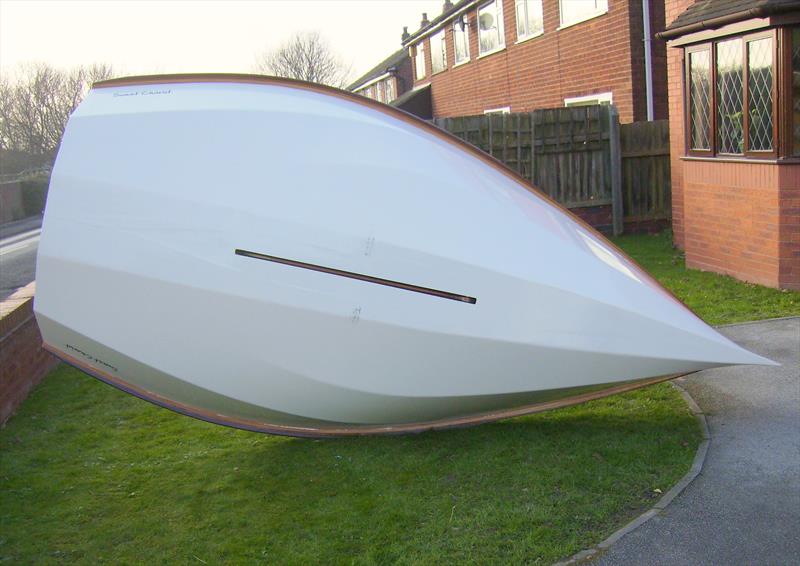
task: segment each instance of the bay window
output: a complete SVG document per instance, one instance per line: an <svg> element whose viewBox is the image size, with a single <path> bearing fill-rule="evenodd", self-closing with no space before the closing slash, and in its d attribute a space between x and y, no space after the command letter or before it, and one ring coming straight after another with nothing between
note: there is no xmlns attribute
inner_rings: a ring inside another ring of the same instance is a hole
<svg viewBox="0 0 800 566"><path fill-rule="evenodd" d="M478 10L478 22L479 50L480 56L504 49L505 45L502 5L502 0L493 0L481 6Z"/></svg>
<svg viewBox="0 0 800 566"><path fill-rule="evenodd" d="M698 156L717 156L776 157L776 88L775 63L776 31L770 31L737 37L720 39L709 43L686 48L686 123L688 154Z"/></svg>

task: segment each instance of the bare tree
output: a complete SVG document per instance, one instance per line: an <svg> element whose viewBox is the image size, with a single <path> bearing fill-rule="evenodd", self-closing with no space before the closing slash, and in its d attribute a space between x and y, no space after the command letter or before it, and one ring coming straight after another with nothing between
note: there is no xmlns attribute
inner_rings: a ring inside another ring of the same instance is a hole
<svg viewBox="0 0 800 566"><path fill-rule="evenodd" d="M260 73L303 80L343 88L347 83L351 70L331 48L327 41L317 32L305 32L297 34L277 49L263 53L258 58L255 69Z"/></svg>
<svg viewBox="0 0 800 566"><path fill-rule="evenodd" d="M38 165L50 162L54 158L69 117L87 93L92 83L110 77L113 69L108 65L83 66L67 71L56 69L46 64L36 64L22 67L16 72L13 82L8 76L0 76L0 149L7 158L11 154L28 156L31 165Z"/></svg>

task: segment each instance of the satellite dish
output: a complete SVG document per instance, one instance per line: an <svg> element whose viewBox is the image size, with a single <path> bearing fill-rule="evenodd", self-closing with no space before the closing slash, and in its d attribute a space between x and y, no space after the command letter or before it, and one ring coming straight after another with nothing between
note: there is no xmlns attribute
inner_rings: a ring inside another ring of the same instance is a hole
<svg viewBox="0 0 800 566"><path fill-rule="evenodd" d="M486 31L492 29L494 26L494 16L489 12L479 15L479 26L482 31Z"/></svg>

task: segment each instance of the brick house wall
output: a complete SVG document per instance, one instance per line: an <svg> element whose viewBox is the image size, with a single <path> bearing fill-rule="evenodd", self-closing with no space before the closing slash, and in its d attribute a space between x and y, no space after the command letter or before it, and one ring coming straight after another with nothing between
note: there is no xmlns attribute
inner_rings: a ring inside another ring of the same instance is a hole
<svg viewBox="0 0 800 566"><path fill-rule="evenodd" d="M517 43L514 0L503 0L503 14L506 48L493 54L478 58L477 7L472 7L467 12L470 24L470 61L454 67L452 20L445 24L448 69L431 76L431 52L429 38L424 38L427 75L415 84L420 85L430 82L434 117L442 117L481 114L488 109L510 107L510 112L525 112L540 108L563 106L565 98L611 92L622 122L646 120L646 99L642 10L641 0L610 0L607 14L560 29L559 0L543 0L544 31L542 35ZM664 41L654 39L652 45L655 119L667 118L667 105L664 86L666 80L666 58ZM651 0L651 31L653 35L664 27L664 8L660 0Z"/></svg>
<svg viewBox="0 0 800 566"><path fill-rule="evenodd" d="M667 73L669 104L673 231L675 245L685 250L687 267L727 274L746 281L773 287L800 289L800 162L780 163L750 159L686 159L684 54L681 47L667 47ZM667 26L693 4L695 0L665 0Z"/></svg>
<svg viewBox="0 0 800 566"><path fill-rule="evenodd" d="M684 86L683 61L683 49L667 48L667 78L670 143L671 176L672 198L672 225L674 242L677 247L684 249L684 225L683 174L681 157L685 154L685 134L683 90ZM665 25L669 25L695 1L693 0L665 0Z"/></svg>

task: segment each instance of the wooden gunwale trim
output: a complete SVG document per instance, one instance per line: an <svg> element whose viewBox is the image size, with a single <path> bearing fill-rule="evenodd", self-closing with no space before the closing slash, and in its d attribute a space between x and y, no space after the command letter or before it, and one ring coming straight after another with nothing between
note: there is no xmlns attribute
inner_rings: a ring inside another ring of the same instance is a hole
<svg viewBox="0 0 800 566"><path fill-rule="evenodd" d="M357 94L320 84L286 78L250 74L203 73L199 74L181 74L149 75L124 77L97 82L93 84L92 89L161 84L214 83L234 83L279 86L321 93L359 104L380 112L426 131L441 140L457 147L483 162L510 179L518 183L532 194L562 211L583 228L598 237L638 269L640 276L651 284L660 289L702 321L703 319L676 296L673 292L666 288L621 249L579 216L532 184L530 180L508 167L497 159L469 143L430 123L402 110Z"/></svg>
<svg viewBox="0 0 800 566"><path fill-rule="evenodd" d="M102 370L95 368L76 358L45 342L43 348L66 363L103 382L151 403L183 415L212 423L249 431L296 437L317 438L329 438L353 436L414 434L428 431L467 427L574 405L637 389L691 374L692 372L659 376L641 381L613 386L607 389L558 400L534 404L516 408L462 417L415 423L409 423L394 425L338 425L327 428L317 428L271 424L259 421L228 416L177 402L131 384Z"/></svg>

